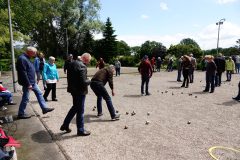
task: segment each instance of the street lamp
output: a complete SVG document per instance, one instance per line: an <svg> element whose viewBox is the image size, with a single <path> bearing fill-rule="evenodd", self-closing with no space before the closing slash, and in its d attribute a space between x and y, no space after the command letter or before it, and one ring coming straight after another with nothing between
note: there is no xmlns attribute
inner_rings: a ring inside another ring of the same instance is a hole
<svg viewBox="0 0 240 160"><path fill-rule="evenodd" d="M218 24L218 32L217 45L217 53L218 55L219 42L219 37L220 29L220 25L222 25L225 20L225 18L221 19L220 18L219 22L216 23L217 26Z"/></svg>
<svg viewBox="0 0 240 160"><path fill-rule="evenodd" d="M67 32L65 32L66 38L66 58L68 55L68 35L67 28L63 29Z"/></svg>

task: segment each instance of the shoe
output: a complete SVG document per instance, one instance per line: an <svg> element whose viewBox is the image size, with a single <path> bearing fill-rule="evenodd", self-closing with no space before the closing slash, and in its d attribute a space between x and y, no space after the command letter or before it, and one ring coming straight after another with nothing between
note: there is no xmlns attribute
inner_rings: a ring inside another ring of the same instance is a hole
<svg viewBox="0 0 240 160"><path fill-rule="evenodd" d="M185 88L188 88L188 86L185 86Z"/></svg>
<svg viewBox="0 0 240 160"><path fill-rule="evenodd" d="M46 108L41 112L44 114L45 114L54 110L54 108Z"/></svg>
<svg viewBox="0 0 240 160"><path fill-rule="evenodd" d="M58 101L58 99L54 98L56 99L52 99L52 101Z"/></svg>
<svg viewBox="0 0 240 160"><path fill-rule="evenodd" d="M45 96L44 99L47 103L48 101L48 100Z"/></svg>
<svg viewBox="0 0 240 160"><path fill-rule="evenodd" d="M31 118L31 115L27 114L23 114L25 115L18 115L18 117L16 118L21 119L27 119Z"/></svg>
<svg viewBox="0 0 240 160"><path fill-rule="evenodd" d="M10 102L10 103L7 104L9 105L16 105L17 103Z"/></svg>
<svg viewBox="0 0 240 160"><path fill-rule="evenodd" d="M240 101L240 98L236 97L232 97L233 100Z"/></svg>
<svg viewBox="0 0 240 160"><path fill-rule="evenodd" d="M144 96L144 93L142 93L141 96Z"/></svg>
<svg viewBox="0 0 240 160"><path fill-rule="evenodd" d="M185 87L183 84L181 87Z"/></svg>
<svg viewBox="0 0 240 160"><path fill-rule="evenodd" d="M214 91L210 91L210 93L214 93Z"/></svg>
<svg viewBox="0 0 240 160"><path fill-rule="evenodd" d="M89 131L85 130L82 132L77 132L77 136L88 136L92 133Z"/></svg>
<svg viewBox="0 0 240 160"><path fill-rule="evenodd" d="M112 118L112 121L116 121L119 120L120 116L120 114L116 114L114 118Z"/></svg>
<svg viewBox="0 0 240 160"><path fill-rule="evenodd" d="M96 117L99 117L104 116L102 115L104 114L100 113L96 115L98 116Z"/></svg>
<svg viewBox="0 0 240 160"><path fill-rule="evenodd" d="M177 82L183 82L181 80L177 80Z"/></svg>
<svg viewBox="0 0 240 160"><path fill-rule="evenodd" d="M152 95L150 93L146 93L146 96Z"/></svg>
<svg viewBox="0 0 240 160"><path fill-rule="evenodd" d="M64 125L63 124L60 128L61 131L66 131L66 133L70 133L72 130L68 127Z"/></svg>
<svg viewBox="0 0 240 160"><path fill-rule="evenodd" d="M207 90L203 90L203 92L210 92Z"/></svg>

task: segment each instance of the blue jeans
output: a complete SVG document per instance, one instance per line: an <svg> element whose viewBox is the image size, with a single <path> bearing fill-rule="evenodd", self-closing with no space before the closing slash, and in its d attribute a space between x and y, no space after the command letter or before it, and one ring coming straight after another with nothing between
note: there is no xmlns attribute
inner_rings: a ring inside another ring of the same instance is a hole
<svg viewBox="0 0 240 160"><path fill-rule="evenodd" d="M73 101L73 105L69 111L66 117L65 118L63 125L68 127L71 121L75 115L76 113L76 121L78 132L83 132L84 130L84 113L85 103L86 95L74 95L72 94Z"/></svg>
<svg viewBox="0 0 240 160"><path fill-rule="evenodd" d="M102 97L105 100L110 114L112 119L113 118L116 116L114 107L113 106L111 98L108 93L102 82L92 81L90 85L91 88L94 92L97 97L97 106L98 114L101 114L102 112Z"/></svg>
<svg viewBox="0 0 240 160"><path fill-rule="evenodd" d="M12 96L13 95L9 92L0 92L0 97L2 97L3 98L5 102L10 103L13 101Z"/></svg>
<svg viewBox="0 0 240 160"><path fill-rule="evenodd" d="M22 89L23 93L21 102L19 108L18 115L24 115L25 113L25 111L27 104L29 101L30 89L29 91L28 87L23 86ZM32 84L32 90L35 94L39 104L42 110L45 110L47 107L47 105L44 99L41 91L36 83L34 84Z"/></svg>
<svg viewBox="0 0 240 160"><path fill-rule="evenodd" d="M148 88L150 77L148 77L142 76L141 79L142 77L141 90L141 94L144 94L144 84L146 84L145 89L145 93L148 94L149 94Z"/></svg>

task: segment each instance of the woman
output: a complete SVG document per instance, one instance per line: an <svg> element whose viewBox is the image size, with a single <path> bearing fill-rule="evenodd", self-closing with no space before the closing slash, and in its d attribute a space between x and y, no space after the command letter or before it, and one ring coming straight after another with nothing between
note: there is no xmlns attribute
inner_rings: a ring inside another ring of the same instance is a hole
<svg viewBox="0 0 240 160"><path fill-rule="evenodd" d="M43 78L46 83L47 87L43 96L46 102L47 100L48 102L47 98L51 90L52 90L52 101L57 101L56 96L56 84L59 80L59 77L57 69L55 64L54 64L55 62L55 58L51 56L50 58L49 56L49 62L47 63L45 63L43 71Z"/></svg>
<svg viewBox="0 0 240 160"><path fill-rule="evenodd" d="M45 61L44 54L42 52L38 52L36 57L34 61L35 73L36 71L37 79L37 83L39 83L40 79L40 78L42 75ZM46 85L44 80L43 79L43 85L45 91L46 89Z"/></svg>
<svg viewBox="0 0 240 160"><path fill-rule="evenodd" d="M181 87L183 87L188 88L189 84L189 70L191 66L191 64L190 57L186 55L183 56L182 67L182 72L184 79Z"/></svg>

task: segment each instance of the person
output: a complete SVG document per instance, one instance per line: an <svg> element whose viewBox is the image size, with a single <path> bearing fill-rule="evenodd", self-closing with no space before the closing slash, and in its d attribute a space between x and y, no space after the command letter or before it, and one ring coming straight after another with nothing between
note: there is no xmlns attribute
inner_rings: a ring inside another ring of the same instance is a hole
<svg viewBox="0 0 240 160"><path fill-rule="evenodd" d="M156 62L155 61L155 57L152 57L151 62L150 60L151 64L152 67L154 73L155 71L155 66Z"/></svg>
<svg viewBox="0 0 240 160"><path fill-rule="evenodd" d="M11 92L1 84L0 85L0 98L1 96L3 100L1 101L3 102L0 102L1 103L3 104L0 105L0 106L4 105L4 101L5 102L9 105L13 105L17 104L13 102L13 96Z"/></svg>
<svg viewBox="0 0 240 160"><path fill-rule="evenodd" d="M191 64L190 57L186 55L183 56L182 67L182 72L184 79L181 87L183 87L188 88L189 86L189 70L191 66Z"/></svg>
<svg viewBox="0 0 240 160"><path fill-rule="evenodd" d="M168 62L167 69L168 72L172 72L173 70L173 59L174 58L170 57Z"/></svg>
<svg viewBox="0 0 240 160"><path fill-rule="evenodd" d="M222 74L225 70L225 60L223 56L222 57L222 53L218 53L220 54L214 59L214 61L217 67L217 70L215 78L215 87L221 86L222 80Z"/></svg>
<svg viewBox="0 0 240 160"><path fill-rule="evenodd" d="M69 54L66 61L65 60L64 67L64 73L66 74L70 63L71 63L73 59L73 55L71 54Z"/></svg>
<svg viewBox="0 0 240 160"><path fill-rule="evenodd" d="M116 76L120 75L118 76L120 76L121 64L121 62L117 59L116 58L115 64L115 68Z"/></svg>
<svg viewBox="0 0 240 160"><path fill-rule="evenodd" d="M97 68L101 69L105 67L105 63L103 59L104 58L100 58L98 62L97 63L96 68Z"/></svg>
<svg viewBox="0 0 240 160"><path fill-rule="evenodd" d="M189 79L190 83L193 83L194 79L194 70L195 70L197 65L196 60L193 56L192 52L190 55L190 59L191 65L189 71Z"/></svg>
<svg viewBox="0 0 240 160"><path fill-rule="evenodd" d="M68 85L67 90L72 96L73 101L73 105L66 116L62 125L60 128L61 131L65 131L68 133L72 131L69 127L69 125L71 121L75 115L76 114L77 135L80 136L87 136L91 134L91 132L84 129L84 114L85 102L86 96L88 92L88 85L90 84L90 80L87 77L87 66L85 65L89 64L89 63L91 59L91 55L89 53L85 53L81 56L81 60L76 60L75 56L74 59L69 65L69 69L67 73L67 81Z"/></svg>
<svg viewBox="0 0 240 160"><path fill-rule="evenodd" d="M145 86L145 92L146 96L151 95L149 92L149 87L148 87L150 79L152 76L153 72L152 67L148 59L148 57L149 56L145 55L142 60L138 68L138 70L141 75L141 94L143 97L144 93L144 84Z"/></svg>
<svg viewBox="0 0 240 160"><path fill-rule="evenodd" d="M31 118L31 115L27 115L29 114L25 113L25 110L29 101L30 90L31 92L32 90L35 94L37 98L39 104L42 110L42 113L45 114L54 110L54 108L51 108L47 107L47 105L43 97L42 93L37 84L35 80L35 71L33 63L29 59L36 56L37 49L33 47L29 46L31 47L27 47L26 52L19 56L17 62L16 66L18 78L18 82L22 87L22 89L23 93L21 102L19 106L18 117L20 119L24 119Z"/></svg>
<svg viewBox="0 0 240 160"><path fill-rule="evenodd" d="M215 76L217 68L217 67L214 61L214 57L210 55L206 55L205 57L207 61L206 72L206 83L205 90L202 92L209 92L210 86L211 88L210 93L213 93L215 88L214 79L215 81Z"/></svg>
<svg viewBox="0 0 240 160"><path fill-rule="evenodd" d="M38 52L37 55L34 60L34 65L37 78L37 84L39 83L40 79L40 78L42 75L43 70L45 62L44 54L42 52ZM43 85L45 91L46 89L46 84L44 80L43 79Z"/></svg>
<svg viewBox="0 0 240 160"><path fill-rule="evenodd" d="M103 115L102 110L102 99L104 99L107 105L112 121L119 120L120 116L120 115L115 113L115 111L111 98L108 93L105 87L105 86L108 81L109 87L110 87L112 92L112 96L114 96L115 95L113 81L114 66L112 65L109 66L101 69L97 71L93 77L92 77L90 86L93 91L97 97L97 109L98 113L97 116L99 117Z"/></svg>
<svg viewBox="0 0 240 160"><path fill-rule="evenodd" d="M228 57L227 61L226 59L225 67L227 80L225 81L231 81L232 73L233 73L235 69L235 65L233 59L232 61L232 57Z"/></svg>
<svg viewBox="0 0 240 160"><path fill-rule="evenodd" d="M235 67L236 73L239 73L240 67L240 56L238 55L236 55L235 58L236 59L235 63Z"/></svg>
<svg viewBox="0 0 240 160"><path fill-rule="evenodd" d="M177 80L178 82L182 82L181 78L182 72L182 66L183 56L181 56L178 60L177 67L178 71L177 76Z"/></svg>
<svg viewBox="0 0 240 160"><path fill-rule="evenodd" d="M58 101L56 97L56 84L59 80L59 76L57 68L55 64L55 58L51 56L49 58L49 62L44 65L43 76L43 78L46 83L47 87L43 96L46 102L47 101L49 100L47 98L51 90L52 92L52 101Z"/></svg>
<svg viewBox="0 0 240 160"><path fill-rule="evenodd" d="M156 68L157 72L160 72L162 62L161 57L158 57L156 63Z"/></svg>
<svg viewBox="0 0 240 160"><path fill-rule="evenodd" d="M232 99L237 101L240 102L240 82L239 80L238 87L238 93L236 97L232 97Z"/></svg>

